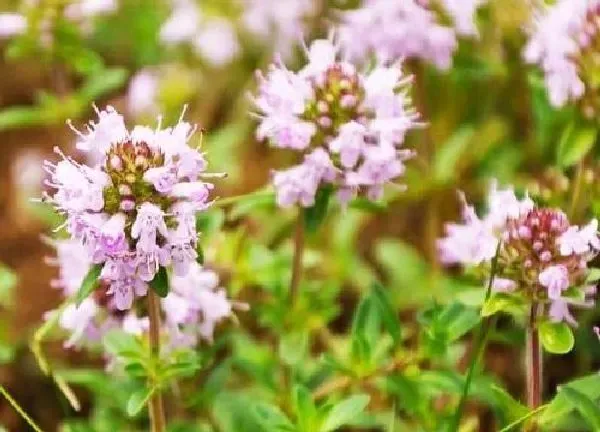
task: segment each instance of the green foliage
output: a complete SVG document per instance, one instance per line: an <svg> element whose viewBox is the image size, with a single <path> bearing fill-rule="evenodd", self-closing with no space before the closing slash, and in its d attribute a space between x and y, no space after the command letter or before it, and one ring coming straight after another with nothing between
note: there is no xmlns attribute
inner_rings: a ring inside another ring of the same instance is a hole
<svg viewBox="0 0 600 432"><path fill-rule="evenodd" d="M161 266L152 281L149 282L151 289L155 291L158 295L158 296L162 298L166 297L169 292L169 284L167 271L165 267ZM198 257L203 256L202 254Z"/></svg>
<svg viewBox="0 0 600 432"><path fill-rule="evenodd" d="M575 402L574 398L570 398L560 390L554 399L549 403L548 408L545 409L540 419L541 424L550 427L550 426L558 428L568 420L568 415L577 409L580 409L576 406L580 401ZM568 387L583 396L594 401L600 400L600 375L594 374L574 380L560 388Z"/></svg>
<svg viewBox="0 0 600 432"><path fill-rule="evenodd" d="M307 230L310 233L315 233L323 222L327 214L329 203L333 193L333 189L330 185L319 187L316 196L314 205L308 208L303 211L304 222Z"/></svg>
<svg viewBox="0 0 600 432"><path fill-rule="evenodd" d="M565 354L572 350L575 340L572 329L565 323L563 322L558 323L550 322L544 322L540 324L538 329L541 341L545 350L551 353L558 354Z"/></svg>
<svg viewBox="0 0 600 432"><path fill-rule="evenodd" d="M126 410L128 415L132 417L136 416L145 406L149 400L152 395L156 390L154 387L150 389L141 389L131 394L127 404Z"/></svg>
<svg viewBox="0 0 600 432"><path fill-rule="evenodd" d="M6 108L0 112L0 130L5 130L25 127L40 126L49 126L64 125L66 120L80 117L89 111L91 105L99 98L121 87L127 78L127 74L124 69L116 68L114 69L101 69L93 72L76 92L65 97L41 91L37 95L37 104L32 106L15 106Z"/></svg>
<svg viewBox="0 0 600 432"><path fill-rule="evenodd" d="M594 430L600 430L600 407L585 394L575 389L568 386L565 386L560 389L560 393L570 402L586 421Z"/></svg>
<svg viewBox="0 0 600 432"><path fill-rule="evenodd" d="M365 395L354 395L343 400L332 406L325 418L324 421L319 430L321 432L329 432L337 430L340 427L349 424L359 416L369 403L369 396Z"/></svg>
<svg viewBox="0 0 600 432"><path fill-rule="evenodd" d="M79 305L96 289L98 282L99 277L102 270L103 266L98 264L92 266L86 275L77 293L76 298L76 304Z"/></svg>
<svg viewBox="0 0 600 432"><path fill-rule="evenodd" d="M598 130L594 125L584 125L571 122L564 131L560 139L557 149L557 163L562 167L568 167L577 163L590 151L596 141Z"/></svg>

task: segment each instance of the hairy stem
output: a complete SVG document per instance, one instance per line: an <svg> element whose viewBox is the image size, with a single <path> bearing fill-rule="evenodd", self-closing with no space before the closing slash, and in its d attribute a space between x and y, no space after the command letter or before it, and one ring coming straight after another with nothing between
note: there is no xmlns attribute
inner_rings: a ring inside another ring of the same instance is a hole
<svg viewBox="0 0 600 432"><path fill-rule="evenodd" d="M526 330L526 378L527 400L528 407L533 411L540 407L542 402L542 376L543 372L542 357L542 351L536 321L542 307L536 302L532 302ZM528 426L527 431L533 432L537 431L537 426L533 423Z"/></svg>
<svg viewBox="0 0 600 432"><path fill-rule="evenodd" d="M293 263L292 268L292 274L290 288L290 294L292 305L296 303L299 292L299 286L302 274L302 266L304 247L305 234L304 229L304 214L302 209L299 209L295 230L294 243Z"/></svg>
<svg viewBox="0 0 600 432"><path fill-rule="evenodd" d="M150 346L154 359L157 360L160 354L160 330L161 326L160 309L160 301L153 289L148 290L148 310L150 325L149 340L150 338ZM166 425L162 395L161 391L158 387L154 392L148 406L152 432L164 432L166 429ZM156 384L154 381L149 384L155 388Z"/></svg>

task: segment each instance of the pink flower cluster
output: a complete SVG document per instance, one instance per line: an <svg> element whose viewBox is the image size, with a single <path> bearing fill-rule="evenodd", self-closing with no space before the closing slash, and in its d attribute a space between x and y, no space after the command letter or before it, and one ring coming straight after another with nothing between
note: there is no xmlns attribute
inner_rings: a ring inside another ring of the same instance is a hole
<svg viewBox="0 0 600 432"><path fill-rule="evenodd" d="M190 43L195 53L214 66L224 66L236 58L240 50L238 38L234 27L231 22L224 17L203 16L202 11L193 0L178 0L173 2L173 10L171 15L163 25L161 29L160 37L163 42L170 45L186 42Z"/></svg>
<svg viewBox="0 0 600 432"><path fill-rule="evenodd" d="M413 155L411 151L399 149L408 130L417 126L418 115L412 110L405 88L411 79L404 77L398 64L389 67L379 66L367 74L360 73L351 63L337 60L337 49L330 40L316 40L307 51L308 64L297 72L290 71L280 62L271 66L266 76L259 75L260 83L259 94L255 99L260 121L257 131L258 139L269 139L274 146L293 150L304 154L302 162L288 170L276 172L273 179L279 206L288 207L298 204L305 207L313 206L318 189L327 183L337 187L338 198L345 203L360 191L365 191L370 200L379 198L383 191L383 186L402 175L405 169L404 161Z"/></svg>
<svg viewBox="0 0 600 432"><path fill-rule="evenodd" d="M305 26L305 20L315 15L317 11L317 3L313 0L241 0L244 8L242 20L245 29L253 35L262 40L271 43L276 51L282 53L286 56L291 53L292 49L301 39Z"/></svg>
<svg viewBox="0 0 600 432"><path fill-rule="evenodd" d="M339 30L340 39L346 53L352 58L364 60L372 53L381 61L392 61L405 58L419 58L432 63L440 69L447 69L451 66L453 54L457 47L457 36L477 36L475 17L477 9L485 0L443 0L439 1L417 0L390 1L385 0L365 0L362 8L342 13L342 23ZM437 3L454 24L454 28L442 24L439 17L429 3Z"/></svg>
<svg viewBox="0 0 600 432"><path fill-rule="evenodd" d="M233 309L247 307L243 304L228 301L224 288L219 288L219 279L217 274L194 263L184 277L172 275L170 279L171 291L160 303L167 323L163 328L166 345L172 349L196 346L201 339L211 343L216 324L233 315ZM149 329L149 318L134 308L127 311L120 310L114 297L107 296L106 291L98 290L93 295L87 298L78 306L71 303L60 313L59 326L70 335L65 343L67 347L84 345L92 347L100 342L103 335L110 330L119 329L138 336ZM93 263L88 259L85 247L76 240L62 240L52 242L57 251L57 258L48 261L59 268L59 277L53 284L62 289L65 297L70 298L79 288L86 274ZM103 279L102 285L109 282Z"/></svg>
<svg viewBox="0 0 600 432"><path fill-rule="evenodd" d="M498 291L521 293L528 299L549 305L548 314L552 320L576 324L568 309L568 304L587 306L585 296L594 292L594 286L585 286L588 264L600 249L600 241L597 230L598 222L594 219L587 225L582 227L570 225L567 216L559 210L536 207L532 200L527 197L519 201L512 189L498 190L494 184L488 197L489 211L483 219L463 200L463 224L447 224L447 236L439 241L438 245L442 261L447 264L459 264L473 266L489 264L496 254L499 243L497 271L493 288Z"/></svg>
<svg viewBox="0 0 600 432"><path fill-rule="evenodd" d="M598 71L596 64L597 50L600 42L599 35L600 1L595 0L558 0L555 4L538 11L534 28L524 51L525 60L530 63L539 65L543 72L551 103L558 108L569 102L589 98L593 98L593 94L586 94L596 89L595 81ZM585 114L591 117L596 111L598 100L582 100Z"/></svg>
<svg viewBox="0 0 600 432"><path fill-rule="evenodd" d="M101 278L108 282L108 293L113 295L116 307L121 311L131 308L135 296L144 296L159 267L171 266L176 275L184 277L195 262L197 236L195 222L196 213L207 208L212 184L201 181L207 165L202 154L187 144L193 126L180 120L176 127L156 130L137 125L131 132L126 129L123 117L109 106L105 111L98 111L98 123L91 122L86 133L77 132L79 137L76 147L88 153L88 160L97 161L91 165L81 164L57 151L63 158L56 164L46 161L45 167L50 176L47 185L55 189L55 193L44 196L66 217L65 226L71 237L81 243L89 260L96 265L102 265Z"/></svg>

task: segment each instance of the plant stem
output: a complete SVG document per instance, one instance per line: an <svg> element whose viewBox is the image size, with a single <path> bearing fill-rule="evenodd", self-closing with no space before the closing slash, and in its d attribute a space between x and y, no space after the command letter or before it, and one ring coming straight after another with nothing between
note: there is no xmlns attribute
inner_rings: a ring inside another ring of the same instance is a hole
<svg viewBox="0 0 600 432"><path fill-rule="evenodd" d="M574 181L568 215L572 221L576 218L576 214L578 209L578 202L581 192L583 182L584 174L584 161L583 159L579 161L577 166Z"/></svg>
<svg viewBox="0 0 600 432"><path fill-rule="evenodd" d="M160 309L160 301L153 289L148 290L148 312L150 324L150 331L149 336L150 342L150 346L154 360L158 360L160 355L160 330L161 326ZM155 381L149 384L157 388L152 396L148 406L152 432L164 432L166 429L166 425L162 395L160 388L157 387Z"/></svg>
<svg viewBox="0 0 600 432"><path fill-rule="evenodd" d="M542 353L538 330L536 324L537 318L541 310L540 306L537 302L533 302L531 306L529 317L526 330L526 374L527 404L531 411L535 410L541 406L542 398ZM533 432L537 431L537 425L531 424L526 431Z"/></svg>
<svg viewBox="0 0 600 432"><path fill-rule="evenodd" d="M292 269L292 274L290 288L290 296L292 305L296 304L299 292L299 286L302 274L302 266L305 236L304 227L304 213L302 209L299 209L296 223L294 241L294 249Z"/></svg>
<svg viewBox="0 0 600 432"><path fill-rule="evenodd" d="M474 374L476 368L483 356L491 330L495 327L495 317L488 317L483 321L478 330L477 336L472 358L470 364L466 377L460 401L448 430L452 432L458 431L462 415L468 396L470 387ZM501 242L499 242L496 249L496 252L491 264L490 276L487 287L484 302L490 298L494 279L496 275L498 258L501 247Z"/></svg>
<svg viewBox="0 0 600 432"><path fill-rule="evenodd" d="M42 430L25 411L16 401L5 388L4 386L0 385L0 393L18 413L27 423L35 432L43 432Z"/></svg>

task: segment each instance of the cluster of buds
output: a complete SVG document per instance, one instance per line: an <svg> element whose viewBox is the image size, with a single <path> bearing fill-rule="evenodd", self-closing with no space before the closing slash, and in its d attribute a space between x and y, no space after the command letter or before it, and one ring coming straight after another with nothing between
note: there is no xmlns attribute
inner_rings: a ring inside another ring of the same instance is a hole
<svg viewBox="0 0 600 432"><path fill-rule="evenodd" d="M497 265L493 288L498 291L517 293L524 296L527 301L549 306L547 311L550 318L555 321L565 321L576 324L568 309L568 304L587 305L586 296L593 293L594 287L585 285L589 263L600 249L600 241L597 230L598 224L595 219L584 227L570 226L567 216L560 210L536 207L532 200L527 197L519 201L511 189L497 190L494 184L489 196L489 213L483 218L479 218L472 207L463 201L463 212L464 224L447 224L447 237L440 240L438 244L442 260L445 264L486 265L497 255Z"/></svg>
<svg viewBox="0 0 600 432"><path fill-rule="evenodd" d="M161 301L161 308L165 318L165 325L161 332L167 349L175 349L193 347L201 340L212 342L215 325L232 315L233 309L247 307L243 304L229 301L226 296L225 290L219 287L219 278L217 274L194 263L184 277L172 275L170 279L171 292ZM120 310L113 296L107 295L107 289L98 289L78 306L70 304L62 311L58 321L60 326L70 336L65 343L66 347L84 347L92 348L98 345L104 334L112 330L118 329L130 334L139 335L148 330L149 320L143 305L138 305L127 311ZM85 247L76 240L60 240L50 242L56 248L57 256L48 262L58 267L59 277L53 282L54 286L61 289L65 297L72 297L78 290L86 274L93 264L87 257ZM106 288L109 282L104 280L99 283Z"/></svg>
<svg viewBox="0 0 600 432"><path fill-rule="evenodd" d="M204 182L206 163L202 154L187 144L193 130L191 125L180 120L174 128L159 129L137 126L130 132L126 129L123 118L111 106L105 111L98 112L99 122L91 122L86 134L79 132L78 149L88 152L88 160L97 162L89 165L81 164L57 151L63 158L57 163L46 162L45 167L50 176L47 185L57 190L52 194L46 194L44 198L53 204L66 218L65 226L70 236L84 246L86 255L93 264L102 267L100 278L108 284L108 294L113 295L117 309L124 310L131 308L135 296L144 296L160 267L172 267L175 274L184 278L196 261L197 253L196 213L205 209L211 204L208 200L212 184Z"/></svg>
<svg viewBox="0 0 600 432"><path fill-rule="evenodd" d="M600 70L600 64L597 53L600 46L599 30L600 4L597 0L560 0L551 6L544 6L543 10L539 11L535 26L525 50L525 58L528 62L537 64L542 68L551 103L559 108L570 100L579 102L582 112L588 118L596 118L600 104L600 89L596 78Z"/></svg>
<svg viewBox="0 0 600 432"><path fill-rule="evenodd" d="M337 187L337 196L343 204L360 192L365 192L369 199L377 199L382 195L384 185L402 175L405 169L404 161L413 155L412 151L399 149L408 130L417 126L418 115L412 110L406 91L410 78L403 77L399 64L388 67L378 66L368 74L362 74L350 63L337 60L337 49L330 40L316 40L307 51L309 63L298 72L289 71L280 61L272 66L266 76L259 75L260 83L259 96L254 100L259 112L260 124L256 133L259 139L268 138L274 146L305 153L303 162L285 171L276 172L273 179L277 194L278 204L282 207L290 207L297 203L305 207L313 206L318 189L326 183Z"/></svg>
<svg viewBox="0 0 600 432"><path fill-rule="evenodd" d="M393 61L400 58L418 58L432 63L440 69L446 70L451 66L453 54L457 47L457 36L477 36L475 20L476 11L485 0L406 0L395 2L384 0L365 0L361 8L343 13L340 29L340 38L345 51L352 58L363 60L374 54L382 61ZM449 17L454 26L448 26L442 23Z"/></svg>

